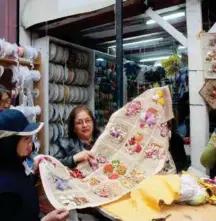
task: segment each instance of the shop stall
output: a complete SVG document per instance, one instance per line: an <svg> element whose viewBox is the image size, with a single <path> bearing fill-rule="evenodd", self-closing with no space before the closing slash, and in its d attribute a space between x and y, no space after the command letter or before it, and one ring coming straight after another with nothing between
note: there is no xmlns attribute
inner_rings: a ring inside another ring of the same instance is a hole
<svg viewBox="0 0 216 221"><path fill-rule="evenodd" d="M42 73L41 54L37 49L30 46L26 46L20 47L15 44L11 44L3 39L0 39L0 93L1 99L0 101L1 109L9 108L13 108L22 111L31 122L43 122L43 112L41 111L43 104L42 105L43 96L42 92L43 88L41 78ZM42 131L35 140L35 144L37 151L43 152L43 146L40 145L43 143L44 137Z"/></svg>

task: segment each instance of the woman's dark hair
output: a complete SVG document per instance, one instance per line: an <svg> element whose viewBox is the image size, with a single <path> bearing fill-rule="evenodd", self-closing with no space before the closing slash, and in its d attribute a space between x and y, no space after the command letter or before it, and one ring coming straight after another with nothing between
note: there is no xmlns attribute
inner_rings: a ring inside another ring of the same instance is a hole
<svg viewBox="0 0 216 221"><path fill-rule="evenodd" d="M16 149L20 138L19 136L12 136L8 137L2 138L0 140L0 170L15 166L16 166L18 162L19 164L21 161L22 160L18 157Z"/></svg>
<svg viewBox="0 0 216 221"><path fill-rule="evenodd" d="M79 112L84 111L89 115L93 122L93 139L97 139L100 134L100 131L97 126L96 121L91 110L85 106L84 105L80 105L76 107L72 110L72 111L69 117L68 126L68 134L69 138L75 139L78 138L75 132L74 131L74 122L76 117Z"/></svg>

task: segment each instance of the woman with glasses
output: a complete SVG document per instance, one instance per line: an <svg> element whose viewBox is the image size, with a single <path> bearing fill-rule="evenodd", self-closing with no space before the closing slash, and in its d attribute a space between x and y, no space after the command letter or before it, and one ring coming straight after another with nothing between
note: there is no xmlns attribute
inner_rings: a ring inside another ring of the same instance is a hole
<svg viewBox="0 0 216 221"><path fill-rule="evenodd" d="M88 161L89 159L94 157L90 151L94 143L99 136L100 132L96 125L96 122L91 111L86 106L80 105L73 109L70 115L68 123L68 128L69 134L68 132L69 139L63 138L58 140L58 148L55 153L54 157L61 161L64 165L70 168L74 167L79 163L84 161Z"/></svg>
<svg viewBox="0 0 216 221"><path fill-rule="evenodd" d="M9 91L2 85L0 85L0 111L5 109L9 109L11 105L11 100Z"/></svg>
<svg viewBox="0 0 216 221"><path fill-rule="evenodd" d="M73 109L70 115L68 123L68 128L69 134L68 132L69 139L65 139L63 138L58 141L58 149L55 154L54 157L61 161L64 165L70 168L74 167L79 163L84 161L88 161L90 158L94 158L93 154L90 151L96 140L100 134L100 132L96 125L96 121L95 120L92 112L86 106L80 105ZM79 211L78 216L80 220L85 221L90 221L101 220L105 221L110 220L100 214L98 211L93 208L86 208L88 209L83 209Z"/></svg>

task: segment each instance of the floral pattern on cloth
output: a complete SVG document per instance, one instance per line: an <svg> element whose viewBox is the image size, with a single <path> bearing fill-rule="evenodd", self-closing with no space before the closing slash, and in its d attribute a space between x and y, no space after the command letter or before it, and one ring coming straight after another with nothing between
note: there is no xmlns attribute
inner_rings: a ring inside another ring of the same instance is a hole
<svg viewBox="0 0 216 221"><path fill-rule="evenodd" d="M128 116L137 115L135 114L140 113L142 107L141 106L141 102L139 101L133 101L129 103L126 107L126 115Z"/></svg>
<svg viewBox="0 0 216 221"><path fill-rule="evenodd" d="M123 187L124 185L124 187L129 189L133 188L136 184L138 184L143 181L145 177L143 173L137 169L132 170L128 175L126 175L121 178L120 177L120 182Z"/></svg>
<svg viewBox="0 0 216 221"><path fill-rule="evenodd" d="M121 143L122 142L124 138L126 133L124 132L119 128L112 127L110 131L110 135L115 138L118 142L119 143Z"/></svg>
<svg viewBox="0 0 216 221"><path fill-rule="evenodd" d="M114 160L110 163L108 163L104 165L103 171L105 175L107 175L110 180L114 180L119 178L121 176L125 175L125 174L127 171L127 166L120 162L120 160Z"/></svg>
<svg viewBox="0 0 216 221"><path fill-rule="evenodd" d="M169 131L170 131L168 127L167 123L162 123L160 126L160 135L163 137L167 137L169 135Z"/></svg>
<svg viewBox="0 0 216 221"><path fill-rule="evenodd" d="M113 202L128 194L132 189L148 178L160 173L170 173L172 160L168 150L169 140L167 133L166 122L173 118L172 107L172 100L168 87L154 88L146 91L134 100L117 111L111 116L105 130L97 140L91 150L95 157L88 162L79 163L76 168L71 170L64 166L57 160L51 156L47 156L56 165L53 169L54 174L59 178L57 182L49 177L50 172L47 165L52 164L48 161L44 161L39 164L40 175L43 186L44 193L54 208L64 208L69 210L80 209L91 207L96 207ZM68 199L60 200L59 195L72 196Z"/></svg>
<svg viewBox="0 0 216 221"><path fill-rule="evenodd" d="M156 92L152 97L153 101L154 101L158 104L159 104L163 106L165 105L164 94L163 90L157 90Z"/></svg>
<svg viewBox="0 0 216 221"><path fill-rule="evenodd" d="M111 198L117 196L122 193L122 189L119 185L118 183L114 183L116 184L114 185L111 183L104 183L102 184L96 188L94 190L95 193L101 197L107 198Z"/></svg>
<svg viewBox="0 0 216 221"><path fill-rule="evenodd" d="M157 114L158 111L157 110L153 108L149 108L146 112L141 113L140 123L140 127L143 128L147 126L150 128L152 128L156 125L157 121L156 122Z"/></svg>
<svg viewBox="0 0 216 221"><path fill-rule="evenodd" d="M139 153L141 152L143 148L142 149L141 142L142 142L144 138L144 134L138 133L136 134L132 137L131 138L125 145L127 150L129 154Z"/></svg>
<svg viewBox="0 0 216 221"><path fill-rule="evenodd" d="M157 159L163 159L166 153L164 148L158 144L156 143L153 143L149 144L147 148L144 150L145 154L145 158L148 158L156 160Z"/></svg>
<svg viewBox="0 0 216 221"><path fill-rule="evenodd" d="M91 166L94 171L98 169L100 165L102 165L108 162L105 156L104 156L100 154L95 158L91 158L89 161L90 166Z"/></svg>

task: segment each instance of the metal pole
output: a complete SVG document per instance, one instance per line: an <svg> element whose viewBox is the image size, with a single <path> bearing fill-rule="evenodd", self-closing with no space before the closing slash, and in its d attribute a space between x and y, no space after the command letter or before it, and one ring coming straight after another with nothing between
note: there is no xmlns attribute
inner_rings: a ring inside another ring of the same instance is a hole
<svg viewBox="0 0 216 221"><path fill-rule="evenodd" d="M117 83L117 105L118 109L122 107L123 105L123 86L124 88L123 81L123 37L122 39L123 33L123 1L121 0L116 0L115 9L115 16L116 34L116 65Z"/></svg>

